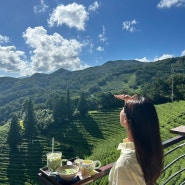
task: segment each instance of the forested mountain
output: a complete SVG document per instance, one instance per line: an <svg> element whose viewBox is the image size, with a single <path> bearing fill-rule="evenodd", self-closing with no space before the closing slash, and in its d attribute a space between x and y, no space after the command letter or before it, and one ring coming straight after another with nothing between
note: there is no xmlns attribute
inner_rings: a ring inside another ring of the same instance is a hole
<svg viewBox="0 0 185 185"><path fill-rule="evenodd" d="M146 63L133 60L125 60L109 61L102 65L88 68L83 70L75 71L69 71L62 69L60 69L53 73L49 74L40 74L38 73L26 78L22 78L0 77L0 125L11 117L13 112L17 112L21 111L23 103L27 97L31 97L35 105L39 108L46 108L47 105L51 98L58 94L64 96L69 89L71 97L75 100L79 98L81 91L85 93L88 99L99 99L104 93L131 93L146 94L152 97L156 103L171 101L172 78L173 76L174 86L174 99L185 99L185 77L184 73L185 65L185 57L178 57L154 62Z"/></svg>

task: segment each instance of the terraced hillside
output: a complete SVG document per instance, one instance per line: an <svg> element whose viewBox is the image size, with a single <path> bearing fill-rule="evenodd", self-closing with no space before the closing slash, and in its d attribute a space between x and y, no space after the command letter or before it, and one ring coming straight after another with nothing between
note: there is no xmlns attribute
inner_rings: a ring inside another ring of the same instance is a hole
<svg viewBox="0 0 185 185"><path fill-rule="evenodd" d="M18 151L11 152L8 145L6 144L6 140L8 129L8 125L1 126L0 132L4 133L3 137L1 137L1 142L2 142L0 146L1 150L0 157L0 185L10 185L16 183L20 185L27 184L37 184L37 175L39 168L46 165L46 153L51 151L51 138L54 137L55 139L55 151L63 151L63 158L70 158L78 156L83 157L91 155L94 149L100 143L112 136L117 137L117 132L121 132L119 125L119 110L106 110L108 111L96 112L90 112L88 116L82 119L74 120L73 123L67 123L66 125L56 126L54 125L42 136L35 138L32 143L28 143L25 139L19 147ZM121 135L119 133L118 137Z"/></svg>
<svg viewBox="0 0 185 185"><path fill-rule="evenodd" d="M37 176L39 168L46 165L46 153L51 151L51 138L55 137L55 150L62 151L63 153L63 158L71 158L77 156L83 158L100 159L103 165L110 163L116 160L119 154L119 153L116 149L118 144L125 136L125 131L120 127L119 120L119 113L121 109L112 109L101 111L97 111L89 112L88 116L84 118L74 120L72 123L68 123L59 126L51 125L50 129L41 136L37 137L30 143L24 140L17 151L12 152L6 143L6 139L8 130L8 124L0 127L0 185L12 185L16 184L23 185L38 185ZM185 101L178 102L170 103L156 106L160 120L162 137L163 141L176 136L173 134L169 133L169 129L180 125L184 125L185 119ZM160 181L166 179L169 175L174 173L176 169L181 169L185 167L181 161L176 163L174 167L170 169L163 175L161 177ZM170 162L175 157L185 152L182 148L179 151L174 153L165 160L165 164ZM175 184L179 184L185 180L185 175L181 173L175 180ZM106 177L94 183L102 185L107 184L107 177ZM169 185L173 185L174 181L169 183Z"/></svg>

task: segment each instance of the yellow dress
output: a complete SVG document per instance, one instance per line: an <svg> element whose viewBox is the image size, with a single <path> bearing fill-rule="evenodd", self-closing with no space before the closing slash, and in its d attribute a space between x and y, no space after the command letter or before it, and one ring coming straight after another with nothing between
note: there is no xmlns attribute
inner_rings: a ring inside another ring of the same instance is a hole
<svg viewBox="0 0 185 185"><path fill-rule="evenodd" d="M113 166L109 174L109 185L146 185L144 178L143 173L139 164L136 157L135 152L135 147L133 142L129 142L128 139L124 139L122 144L121 142L118 147L118 150L121 150L121 152L120 156Z"/></svg>

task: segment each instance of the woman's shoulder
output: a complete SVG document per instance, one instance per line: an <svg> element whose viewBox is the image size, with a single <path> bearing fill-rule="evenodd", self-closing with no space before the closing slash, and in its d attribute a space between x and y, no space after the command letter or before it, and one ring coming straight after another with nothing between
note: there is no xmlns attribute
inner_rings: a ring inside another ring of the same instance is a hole
<svg viewBox="0 0 185 185"><path fill-rule="evenodd" d="M131 142L127 140L127 138L123 140L123 142L119 144L117 149L120 150L134 150L135 152L135 147L134 142Z"/></svg>

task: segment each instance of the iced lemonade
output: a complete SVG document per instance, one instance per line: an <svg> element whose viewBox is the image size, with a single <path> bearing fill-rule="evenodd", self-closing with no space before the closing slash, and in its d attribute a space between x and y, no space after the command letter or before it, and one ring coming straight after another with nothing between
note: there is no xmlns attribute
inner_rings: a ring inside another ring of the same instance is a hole
<svg viewBox="0 0 185 185"><path fill-rule="evenodd" d="M48 153L47 156L47 166L50 171L56 171L57 168L61 166L61 162L62 154L61 152L54 152L52 153Z"/></svg>

